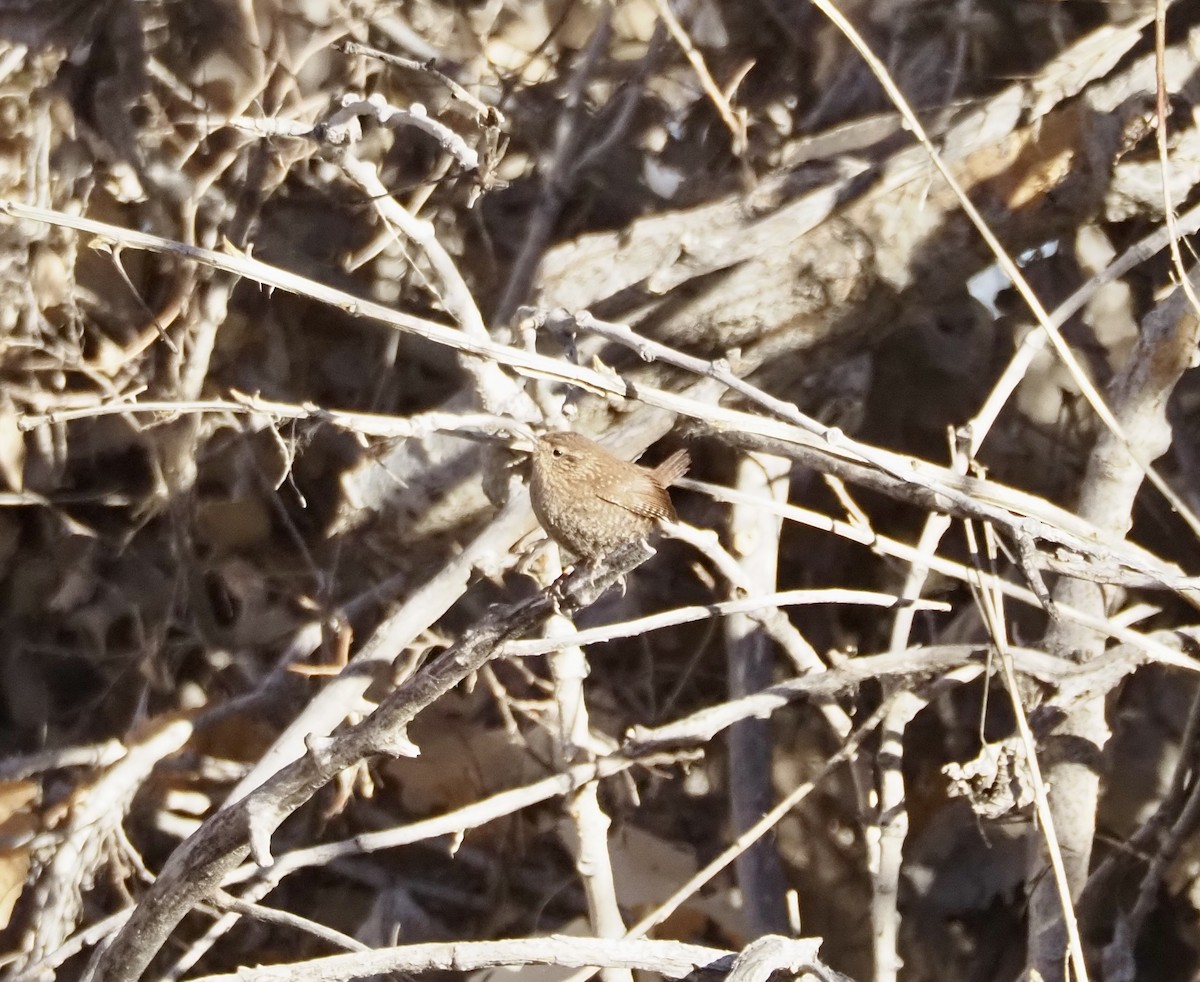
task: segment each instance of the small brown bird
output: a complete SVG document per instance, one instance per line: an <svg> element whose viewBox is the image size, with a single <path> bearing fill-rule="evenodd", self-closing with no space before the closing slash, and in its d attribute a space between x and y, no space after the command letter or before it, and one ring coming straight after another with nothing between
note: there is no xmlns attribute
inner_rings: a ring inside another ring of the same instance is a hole
<svg viewBox="0 0 1200 982"><path fill-rule="evenodd" d="M649 536L660 520L675 520L676 514L667 489L687 471L690 461L687 451L677 451L652 470L617 457L597 443L575 432L551 432L538 439L533 455L531 498L536 517L549 536L579 559L595 560L626 543Z"/></svg>

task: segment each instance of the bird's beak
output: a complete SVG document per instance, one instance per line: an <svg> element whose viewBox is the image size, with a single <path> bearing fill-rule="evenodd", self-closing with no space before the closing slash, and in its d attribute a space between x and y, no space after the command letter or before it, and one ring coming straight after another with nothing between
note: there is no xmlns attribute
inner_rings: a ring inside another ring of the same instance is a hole
<svg viewBox="0 0 1200 982"><path fill-rule="evenodd" d="M510 431L509 447L519 453L532 454L536 451L537 443L537 436L532 430L523 425L515 425Z"/></svg>

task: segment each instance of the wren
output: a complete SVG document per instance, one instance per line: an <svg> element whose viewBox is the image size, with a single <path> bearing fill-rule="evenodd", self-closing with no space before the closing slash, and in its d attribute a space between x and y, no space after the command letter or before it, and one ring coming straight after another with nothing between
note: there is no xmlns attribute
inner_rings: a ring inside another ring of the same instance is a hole
<svg viewBox="0 0 1200 982"><path fill-rule="evenodd" d="M539 438L534 451L530 489L533 509L544 531L562 547L581 560L597 560L623 544L649 537L660 520L675 520L676 514L667 489L687 471L690 461L687 451L678 451L652 469L618 458L595 442L579 434L563 431L549 433Z"/></svg>

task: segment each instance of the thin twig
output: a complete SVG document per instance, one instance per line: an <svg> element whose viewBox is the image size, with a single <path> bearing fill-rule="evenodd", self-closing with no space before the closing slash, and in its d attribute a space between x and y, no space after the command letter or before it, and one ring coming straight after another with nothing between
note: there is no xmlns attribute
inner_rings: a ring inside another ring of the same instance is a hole
<svg viewBox="0 0 1200 982"><path fill-rule="evenodd" d="M929 158L953 192L963 210L996 258L997 263L1019 292L1047 336L1058 357L1099 418L1120 442L1142 472L1199 538L1200 520L1143 456L1139 446L1130 439L1056 327L1016 263L1005 249L938 152L912 109L883 65L854 27L829 0L812 0L813 5L822 11L846 37L863 58L928 154Z"/></svg>
<svg viewBox="0 0 1200 982"><path fill-rule="evenodd" d="M1161 174L1163 205L1166 225L1170 235L1170 255L1179 283L1197 315L1200 316L1200 304L1185 268L1179 246L1180 236L1170 190L1170 167L1167 126L1168 118L1165 70L1166 35L1166 0L1156 0L1154 24L1156 97L1155 104L1157 123L1155 134Z"/></svg>
<svg viewBox="0 0 1200 982"><path fill-rule="evenodd" d="M731 135L731 151L735 157L741 158L745 155L748 145L746 122L744 113L733 108L728 98L712 77L703 58L672 11L669 0L655 0L656 9L672 37L680 47L696 74L704 91Z"/></svg>

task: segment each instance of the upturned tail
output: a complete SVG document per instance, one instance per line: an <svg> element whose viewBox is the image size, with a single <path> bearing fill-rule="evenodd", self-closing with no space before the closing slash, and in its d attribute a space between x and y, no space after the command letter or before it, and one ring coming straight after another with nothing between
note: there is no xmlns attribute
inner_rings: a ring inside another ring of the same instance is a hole
<svg viewBox="0 0 1200 982"><path fill-rule="evenodd" d="M690 456L686 450L678 450L653 469L652 474L661 487L666 488L672 485L687 472L690 465Z"/></svg>

